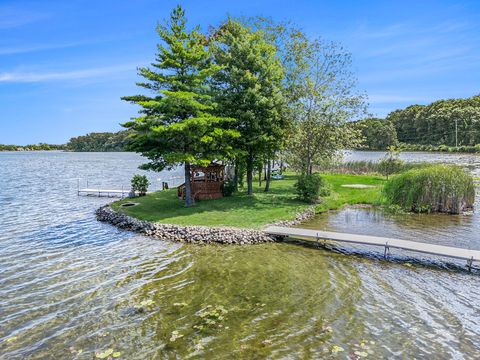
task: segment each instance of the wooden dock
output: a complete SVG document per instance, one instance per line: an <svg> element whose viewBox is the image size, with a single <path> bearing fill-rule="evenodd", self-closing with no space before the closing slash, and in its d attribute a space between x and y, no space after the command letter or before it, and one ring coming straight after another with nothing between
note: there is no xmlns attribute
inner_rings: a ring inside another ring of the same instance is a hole
<svg viewBox="0 0 480 360"><path fill-rule="evenodd" d="M352 234L297 228L270 226L263 230L268 234L283 237L288 237L311 240L322 242L331 241L345 243L376 246L384 248L384 256L387 257L390 249L400 249L415 252L452 258L466 260L470 271L474 262L480 261L480 251L434 244L405 240L373 236Z"/></svg>
<svg viewBox="0 0 480 360"><path fill-rule="evenodd" d="M102 196L109 197L127 197L130 192L130 190L126 190L120 189L122 190L114 189L100 189L90 188L87 188L83 189L78 189L77 191L79 196L80 195L95 196L102 197Z"/></svg>

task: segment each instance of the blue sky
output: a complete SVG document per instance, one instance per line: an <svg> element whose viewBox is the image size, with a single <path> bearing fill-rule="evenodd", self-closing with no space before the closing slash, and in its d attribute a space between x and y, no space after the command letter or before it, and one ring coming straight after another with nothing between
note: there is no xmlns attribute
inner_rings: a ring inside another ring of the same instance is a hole
<svg viewBox="0 0 480 360"><path fill-rule="evenodd" d="M442 98L467 97L480 93L480 1L364 1L206 0L174 1L166 0L111 0L43 1L0 0L0 143L24 144L41 142L64 143L71 137L95 131L115 131L121 129L120 124L136 114L136 107L120 100L120 96L138 93L136 67L148 64L153 60L157 36L154 30L157 22L167 17L172 7L179 3L185 7L191 24L200 24L204 29L217 23L227 15L264 15L279 20L291 19L313 37L318 36L341 43L353 54L353 68L359 80L358 87L369 95L370 112L378 116L385 116L390 111L416 103L423 104Z"/></svg>

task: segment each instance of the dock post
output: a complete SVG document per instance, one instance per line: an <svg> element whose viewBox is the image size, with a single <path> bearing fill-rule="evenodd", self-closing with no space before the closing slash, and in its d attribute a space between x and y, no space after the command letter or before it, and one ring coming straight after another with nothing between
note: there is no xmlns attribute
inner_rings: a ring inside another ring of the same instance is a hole
<svg viewBox="0 0 480 360"><path fill-rule="evenodd" d="M467 267L469 272L471 272L473 263L473 257L472 255L471 260L470 258L467 262Z"/></svg>
<svg viewBox="0 0 480 360"><path fill-rule="evenodd" d="M389 256L389 251L388 240L385 244L384 257L385 260L387 257L388 254Z"/></svg>

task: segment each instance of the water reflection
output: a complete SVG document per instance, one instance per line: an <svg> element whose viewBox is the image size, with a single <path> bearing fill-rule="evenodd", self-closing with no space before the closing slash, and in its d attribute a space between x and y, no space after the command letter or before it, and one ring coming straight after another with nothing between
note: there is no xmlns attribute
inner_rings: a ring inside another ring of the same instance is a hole
<svg viewBox="0 0 480 360"><path fill-rule="evenodd" d="M463 247L480 250L480 240L478 236L480 229L480 223L477 215L416 214L389 214L380 209L347 208L339 211L334 211L321 215L306 223L302 224L302 227L308 228L368 235L398 238L408 240L426 242L451 246Z"/></svg>

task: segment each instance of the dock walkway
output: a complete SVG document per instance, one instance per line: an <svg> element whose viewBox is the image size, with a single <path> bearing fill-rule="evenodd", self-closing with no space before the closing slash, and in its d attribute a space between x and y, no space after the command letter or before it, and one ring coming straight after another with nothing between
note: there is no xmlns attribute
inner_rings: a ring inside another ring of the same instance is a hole
<svg viewBox="0 0 480 360"><path fill-rule="evenodd" d="M270 226L263 230L268 234L285 237L289 237L319 241L330 241L354 244L365 245L379 246L384 248L384 255L386 257L390 249L399 249L421 253L446 257L466 260L468 268L471 269L473 262L480 262L480 251L448 246L405 240L373 236L352 234L298 228L294 228L275 226Z"/></svg>
<svg viewBox="0 0 480 360"><path fill-rule="evenodd" d="M126 190L122 189L123 190L113 189L100 189L90 188L87 188L83 189L78 189L78 195L82 195L99 196L99 197L104 196L111 197L116 196L127 197L130 192L130 190Z"/></svg>

